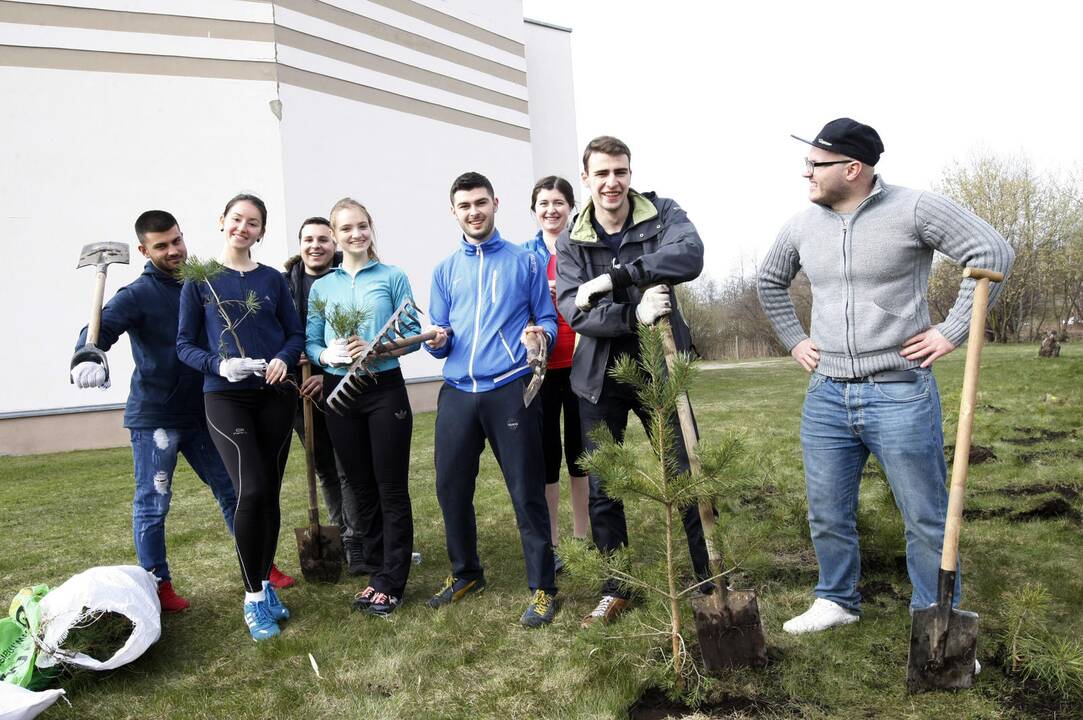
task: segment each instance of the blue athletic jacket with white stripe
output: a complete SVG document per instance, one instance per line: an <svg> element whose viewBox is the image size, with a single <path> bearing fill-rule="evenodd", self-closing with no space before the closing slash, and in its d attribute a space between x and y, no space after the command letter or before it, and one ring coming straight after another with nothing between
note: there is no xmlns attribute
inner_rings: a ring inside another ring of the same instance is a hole
<svg viewBox="0 0 1083 720"><path fill-rule="evenodd" d="M556 314L549 292L545 269L541 266L535 253L504 240L497 230L491 237L477 246L463 239L458 250L439 264L434 271L430 296L430 319L434 325L450 329L452 334L440 349L425 348L436 358L446 358L443 370L444 380L461 391L476 393L498 388L528 373L526 350L520 341L523 329L530 324L542 326L550 348L556 333Z"/></svg>

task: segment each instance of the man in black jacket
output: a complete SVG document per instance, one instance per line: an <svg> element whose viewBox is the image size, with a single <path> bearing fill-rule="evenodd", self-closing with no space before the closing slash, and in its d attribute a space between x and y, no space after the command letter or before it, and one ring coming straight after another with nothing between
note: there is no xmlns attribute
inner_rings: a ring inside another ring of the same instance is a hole
<svg viewBox="0 0 1083 720"><path fill-rule="evenodd" d="M615 381L606 374L620 355L639 356L637 323L654 324L661 316L670 316L678 350L691 348L690 333L669 295L669 286L697 278L703 267L703 245L695 228L675 201L649 193L641 194L631 189L630 149L618 139L604 135L591 141L584 152L582 180L592 195L574 221L572 230L557 241L557 289L559 310L579 336L573 359L570 384L580 399L580 412L585 448L594 449L588 433L603 421L617 441L623 440L629 411L634 412L647 428L647 414L632 387ZM590 475L590 513L593 541L598 549L607 553L629 544L623 504L605 494L597 475ZM682 515L694 569L700 579L709 578L709 563L697 506L684 508ZM615 619L628 606L627 594L613 578L603 584L601 602L583 621L583 627ZM678 423L674 419L680 469L688 470L688 461Z"/></svg>
<svg viewBox="0 0 1083 720"><path fill-rule="evenodd" d="M378 522L368 534L376 533L376 537L366 537L357 528L359 515L356 500L338 465L322 413L317 410L313 415L313 450L316 472L331 523L340 528L350 572L355 575L371 572L381 567L382 539ZM322 217L311 217L304 221L299 231L300 252L286 261L284 275L303 325L307 326L309 293L314 282L340 264L342 254L337 251L329 221ZM321 367L315 363L310 365L312 377L300 387L301 396L307 396L317 403L322 396L323 372ZM298 404L294 426L300 440L304 444L305 432L302 400Z"/></svg>

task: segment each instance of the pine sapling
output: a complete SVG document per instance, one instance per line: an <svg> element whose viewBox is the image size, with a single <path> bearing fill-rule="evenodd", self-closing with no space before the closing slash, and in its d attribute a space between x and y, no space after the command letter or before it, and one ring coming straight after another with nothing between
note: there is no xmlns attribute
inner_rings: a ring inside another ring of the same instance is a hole
<svg viewBox="0 0 1083 720"><path fill-rule="evenodd" d="M239 357L248 357L237 334L236 329L248 316L256 314L261 308L261 303L254 291L249 290L244 300L221 299L211 281L223 272L226 267L215 259L201 260L192 254L176 271L175 276L183 282L206 283L217 311L223 320L224 326L219 337L219 354L222 359L230 358L228 347L225 342L225 336L227 332L232 338ZM239 306L241 310L240 318L234 319L226 307L231 305Z"/></svg>
<svg viewBox="0 0 1083 720"><path fill-rule="evenodd" d="M369 311L367 307L359 307L352 303L347 305L338 303L330 303L324 298L317 297L310 300L310 311L323 318L338 338L348 338L359 334L361 325L368 319Z"/></svg>

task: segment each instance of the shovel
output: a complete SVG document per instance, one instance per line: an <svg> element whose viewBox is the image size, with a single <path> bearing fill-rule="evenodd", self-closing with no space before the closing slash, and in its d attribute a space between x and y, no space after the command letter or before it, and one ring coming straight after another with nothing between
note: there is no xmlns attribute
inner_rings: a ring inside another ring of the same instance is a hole
<svg viewBox="0 0 1083 720"><path fill-rule="evenodd" d="M1001 282L1004 276L998 272L967 267L962 276L976 279L973 302L947 513L938 581L937 602L929 607L913 611L907 675L907 686L910 693L939 689L965 689L972 686L975 674L975 660L978 629L978 614L951 607L956 577L958 546L969 460L974 409L987 310L990 281Z"/></svg>
<svg viewBox="0 0 1083 720"><path fill-rule="evenodd" d="M304 445L308 487L309 511L309 526L295 529L302 575L307 581L336 583L341 575L344 556L340 531L338 527L320 525L314 459L313 407L311 398L305 397L303 401L303 417L305 428L305 440ZM310 363L304 358L301 362L303 381L307 381L311 374Z"/></svg>
<svg viewBox="0 0 1083 720"><path fill-rule="evenodd" d="M96 280L92 301L91 316L88 326L85 344L74 352L71 362L71 368L82 362L96 362L105 368L107 382L109 378L109 367L105 353L97 347L100 330L101 313L108 265L115 263L129 264L129 248L127 244L118 242L99 242L85 245L81 251L77 269L89 265L96 265Z"/></svg>
<svg viewBox="0 0 1083 720"><path fill-rule="evenodd" d="M723 573L722 559L712 541L715 527L715 512L711 502L700 502L699 508L712 574L718 576L718 588L711 593L693 597L691 603L705 668L709 674L719 675L728 668L744 666L764 666L767 660L765 639L755 589L735 590L729 588ZM697 448L697 434L687 394L682 394L678 400L677 412L692 474L698 475L701 471ZM671 326L668 317L663 317L656 322L662 331L667 365L672 370L677 352Z"/></svg>

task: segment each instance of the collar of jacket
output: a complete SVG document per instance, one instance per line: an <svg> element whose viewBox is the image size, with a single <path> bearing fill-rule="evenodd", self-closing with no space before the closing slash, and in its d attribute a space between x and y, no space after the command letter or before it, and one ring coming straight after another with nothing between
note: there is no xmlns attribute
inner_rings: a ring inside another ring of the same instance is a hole
<svg viewBox="0 0 1083 720"><path fill-rule="evenodd" d="M874 185L868 196L860 202L851 215L853 217L860 213L870 205L878 201L885 195L889 193L889 186L883 183L880 174L874 175ZM819 206L823 211L836 216L841 216L841 214L828 207L823 206Z"/></svg>
<svg viewBox="0 0 1083 720"><path fill-rule="evenodd" d="M469 256L478 254L479 249L484 253L490 253L498 250L503 246L504 241L498 230L494 228L492 236L478 246L468 241L463 237L461 240L461 248L463 253Z"/></svg>
<svg viewBox="0 0 1083 720"><path fill-rule="evenodd" d="M156 266L149 260L145 263L143 275L149 275L158 281L168 285L182 285L182 281L174 276L163 271Z"/></svg>
<svg viewBox="0 0 1083 720"><path fill-rule="evenodd" d="M379 260L371 257L367 264L362 267L355 273L351 275L341 264L335 267L331 272L335 274L340 274L352 280L359 274L380 264Z"/></svg>
<svg viewBox="0 0 1083 720"><path fill-rule="evenodd" d="M597 244L599 240L596 232L591 222L593 215L593 198L589 198L576 218L569 236L571 241L593 244ZM632 220L629 229L641 223L657 217L658 212L652 201L653 193L641 194L630 188L629 197L631 204L630 212Z"/></svg>
<svg viewBox="0 0 1083 720"><path fill-rule="evenodd" d="M543 254L546 260L553 254L549 250L548 246L545 242L542 231L540 229L534 237L523 244L525 248L539 254ZM567 233L566 228L561 234Z"/></svg>

